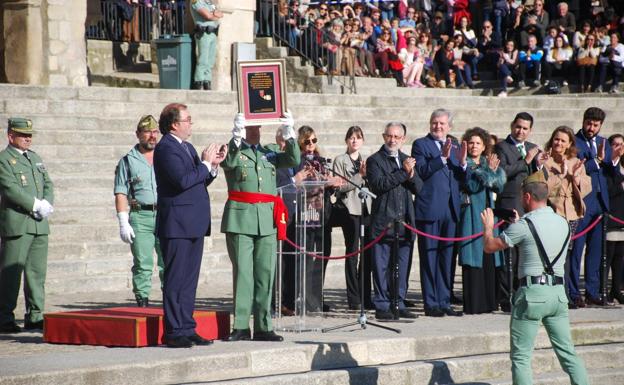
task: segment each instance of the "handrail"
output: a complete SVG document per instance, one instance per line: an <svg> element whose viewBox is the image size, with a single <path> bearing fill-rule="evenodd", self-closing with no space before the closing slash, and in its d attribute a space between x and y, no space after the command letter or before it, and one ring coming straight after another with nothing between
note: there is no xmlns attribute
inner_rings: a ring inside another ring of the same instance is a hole
<svg viewBox="0 0 624 385"><path fill-rule="evenodd" d="M102 0L100 4L100 15L93 20L94 22L86 26L85 34L87 39L120 42L126 40L146 43L163 35L170 35L181 34L185 32L185 16L184 12L185 2L160 1L156 0L151 1L152 7L147 7L147 1L132 5L127 4L125 0ZM135 20L125 22L123 7L132 7ZM131 40L124 36L124 23L128 23L126 28L131 29L130 35L137 33L139 36L131 36ZM133 22L139 24L135 29Z"/></svg>

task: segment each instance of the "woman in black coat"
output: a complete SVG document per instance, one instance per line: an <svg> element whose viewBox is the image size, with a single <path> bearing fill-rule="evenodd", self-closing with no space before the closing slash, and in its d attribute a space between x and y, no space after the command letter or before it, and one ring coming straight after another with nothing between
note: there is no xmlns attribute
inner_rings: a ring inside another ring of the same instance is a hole
<svg viewBox="0 0 624 385"><path fill-rule="evenodd" d="M612 276L612 284L609 297L617 300L620 304L624 304L624 296L621 292L621 284L623 272L622 268L622 264L624 257L624 225L615 221L610 219L607 225L607 266L611 266ZM610 205L610 215L624 221L624 157L622 157L618 165L607 179ZM624 135L620 134L615 134L609 137L609 142L612 147L624 145Z"/></svg>

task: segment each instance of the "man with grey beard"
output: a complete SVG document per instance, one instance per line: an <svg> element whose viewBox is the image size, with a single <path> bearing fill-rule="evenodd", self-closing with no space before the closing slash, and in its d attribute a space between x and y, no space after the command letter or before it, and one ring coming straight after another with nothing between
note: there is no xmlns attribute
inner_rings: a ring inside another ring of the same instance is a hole
<svg viewBox="0 0 624 385"><path fill-rule="evenodd" d="M116 169L114 190L116 211L119 222L121 240L130 245L133 256L132 279L134 293L138 307L147 307L149 303L149 298L153 268L154 250L156 251L160 279L162 284L164 266L159 241L155 234L157 193L153 162L154 150L159 139L160 135L158 124L152 115L144 115L137 124L136 135L139 141L119 162Z"/></svg>

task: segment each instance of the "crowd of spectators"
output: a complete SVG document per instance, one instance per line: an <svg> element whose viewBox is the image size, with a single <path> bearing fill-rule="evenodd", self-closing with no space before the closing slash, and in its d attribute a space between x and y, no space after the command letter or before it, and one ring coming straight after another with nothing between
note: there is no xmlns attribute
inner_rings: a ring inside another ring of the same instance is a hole
<svg viewBox="0 0 624 385"><path fill-rule="evenodd" d="M519 88L546 86L556 83L564 88L578 74L580 92L617 92L624 58L624 46L620 42L624 26L624 2L611 0L586 1L572 0L491 0L487 1L459 0L340 1L278 0L276 8L275 31L292 48L311 58L321 73L329 72L334 75L347 75L395 78L399 87L442 87L473 88L481 70L494 73L500 84L500 96L506 96L509 85ZM267 6L260 0L259 9L268 10Z"/></svg>

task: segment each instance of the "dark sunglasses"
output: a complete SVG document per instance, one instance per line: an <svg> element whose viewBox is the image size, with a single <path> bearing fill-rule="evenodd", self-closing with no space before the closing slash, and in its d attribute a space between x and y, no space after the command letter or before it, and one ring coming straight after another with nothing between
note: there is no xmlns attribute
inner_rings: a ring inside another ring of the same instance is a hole
<svg viewBox="0 0 624 385"><path fill-rule="evenodd" d="M306 145L316 144L318 140L317 138L312 138L314 139L307 139L303 142L305 146Z"/></svg>

